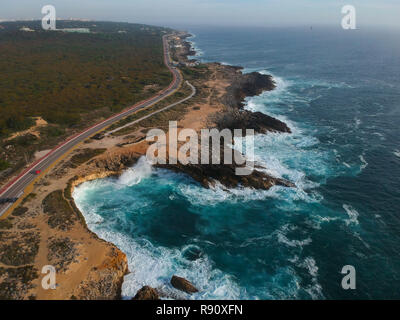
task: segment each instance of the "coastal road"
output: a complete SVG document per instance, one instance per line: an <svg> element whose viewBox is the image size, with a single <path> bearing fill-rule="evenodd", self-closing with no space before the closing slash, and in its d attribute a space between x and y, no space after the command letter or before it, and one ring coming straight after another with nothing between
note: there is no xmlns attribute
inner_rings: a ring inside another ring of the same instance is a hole
<svg viewBox="0 0 400 320"><path fill-rule="evenodd" d="M150 106L162 100L166 97L173 93L181 86L183 79L179 70L172 65L170 55L168 43L166 34L163 36L164 56L164 62L173 75L173 80L169 86L157 95L147 100L142 101L103 121L70 138L52 150L43 157L24 170L21 174L0 190L0 218L11 208L15 201L24 194L24 190L40 176L35 173L38 171L43 172L47 169L65 154L80 143L90 137L103 130L112 124L133 113L139 110Z"/></svg>
<svg viewBox="0 0 400 320"><path fill-rule="evenodd" d="M111 135L111 134L119 131L127 127L129 127L154 115L167 110L173 107L191 99L196 93L196 88L188 81L186 81L186 84L190 87L192 91L190 95L183 99L151 113L147 115L133 121L127 124L110 131L105 132L105 136Z"/></svg>

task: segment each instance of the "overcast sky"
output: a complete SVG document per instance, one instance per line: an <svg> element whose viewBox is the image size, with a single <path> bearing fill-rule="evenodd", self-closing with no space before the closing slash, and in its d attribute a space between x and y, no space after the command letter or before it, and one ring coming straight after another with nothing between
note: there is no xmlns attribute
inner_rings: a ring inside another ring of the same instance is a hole
<svg viewBox="0 0 400 320"><path fill-rule="evenodd" d="M42 6L50 4L55 6L58 18L86 18L96 20L122 21L171 26L188 25L262 26L330 25L340 25L342 5L351 4L356 7L358 26L369 25L386 25L400 27L400 0L262 0L44 0L0 0L0 19L17 19L42 18L41 11Z"/></svg>

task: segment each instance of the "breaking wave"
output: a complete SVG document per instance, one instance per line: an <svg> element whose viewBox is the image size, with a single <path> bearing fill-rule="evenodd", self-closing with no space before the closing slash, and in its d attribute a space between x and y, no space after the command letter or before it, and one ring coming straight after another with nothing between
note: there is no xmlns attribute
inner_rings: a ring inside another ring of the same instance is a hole
<svg viewBox="0 0 400 320"><path fill-rule="evenodd" d="M117 183L122 185L125 186L132 186L138 184L144 179L150 177L152 170L151 164L146 160L146 157L142 156L134 166L133 168L130 168L125 171L124 172L119 178L117 182Z"/></svg>

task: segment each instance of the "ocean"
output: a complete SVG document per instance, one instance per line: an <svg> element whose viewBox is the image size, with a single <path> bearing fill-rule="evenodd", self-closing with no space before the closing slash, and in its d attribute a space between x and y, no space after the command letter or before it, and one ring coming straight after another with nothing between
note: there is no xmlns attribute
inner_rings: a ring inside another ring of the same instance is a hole
<svg viewBox="0 0 400 320"><path fill-rule="evenodd" d="M131 298L143 285L150 285L178 298L197 299L400 299L400 39L398 30L371 29L343 30L336 28L226 28L197 27L188 29L195 36L191 38L200 60L243 66L245 72L255 71L273 75L277 89L246 100L246 109L263 112L287 123L294 133L257 135L255 139L255 158L264 164L270 174L293 181L298 188L274 187L267 192L240 188L225 190L219 186L207 191L188 176L150 167L143 159L118 178L110 178L84 183L74 191L75 201L87 220L88 227L102 238L115 244L127 254L131 274L126 276L123 286L123 298ZM173 274L187 278L200 290L190 296L172 289L169 282ZM342 268L347 265L355 266L356 274L356 290L344 290L341 284L343 277Z"/></svg>

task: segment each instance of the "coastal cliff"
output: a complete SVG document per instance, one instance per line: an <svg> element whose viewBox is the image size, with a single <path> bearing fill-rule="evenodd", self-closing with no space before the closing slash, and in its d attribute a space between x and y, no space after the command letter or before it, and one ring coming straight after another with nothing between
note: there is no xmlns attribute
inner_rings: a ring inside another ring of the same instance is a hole
<svg viewBox="0 0 400 320"><path fill-rule="evenodd" d="M4 299L120 299L124 276L129 272L127 257L116 246L101 239L88 229L84 217L76 206L72 196L75 187L85 182L112 176L117 177L137 162L146 152L148 144L144 139L148 130L152 128L163 128L168 120L178 120L180 128L192 128L196 130L207 128L254 129L256 133L278 132L290 133L290 129L285 123L261 113L244 110L244 101L246 97L257 95L267 90L272 90L276 87L271 76L255 73L243 74L241 68L214 63L192 67L182 67L184 75L197 89L197 94L191 101L164 112L162 118L156 117L126 129L122 135L103 137L99 139L89 139L47 172L31 189L23 202L0 226L0 238L2 242L0 253L0 291ZM236 165L190 165L186 166L178 164L158 166L188 175L208 189L219 183L226 188L245 187L266 190L276 185L291 187L295 186L291 182L270 176L256 163L254 171L248 176L239 176L235 174ZM56 266L58 290L44 290L41 285L41 268L48 264ZM189 43L185 42L180 51L176 53L176 59L183 58L182 63L187 62L187 56L193 52ZM23 254L18 248L25 248Z"/></svg>
<svg viewBox="0 0 400 320"><path fill-rule="evenodd" d="M276 88L275 83L270 75L266 75L255 72L243 74L242 72L243 68L239 67L224 65L224 69L226 73L230 78L232 82L224 96L224 104L230 108L237 108L242 109L244 106L244 102L245 98L255 96L260 94L265 91L270 91Z"/></svg>
<svg viewBox="0 0 400 320"><path fill-rule="evenodd" d="M0 220L0 299L14 300L27 299L52 300L57 299L67 300L72 299L107 300L120 299L123 280L124 276L129 272L126 255L113 244L101 239L87 228L85 220L73 201L72 194L74 185L90 180L102 178L118 173L114 171L109 171L105 166L97 167L94 163L90 165L85 161L79 165L78 159L88 159L89 150L105 150L85 148L74 152L68 157L60 162L32 187L31 192L15 210L4 220ZM42 288L42 279L46 274L41 274L42 268L47 265L53 266L56 271L56 290ZM116 157L107 166L111 168L116 161L121 161L121 157Z"/></svg>

